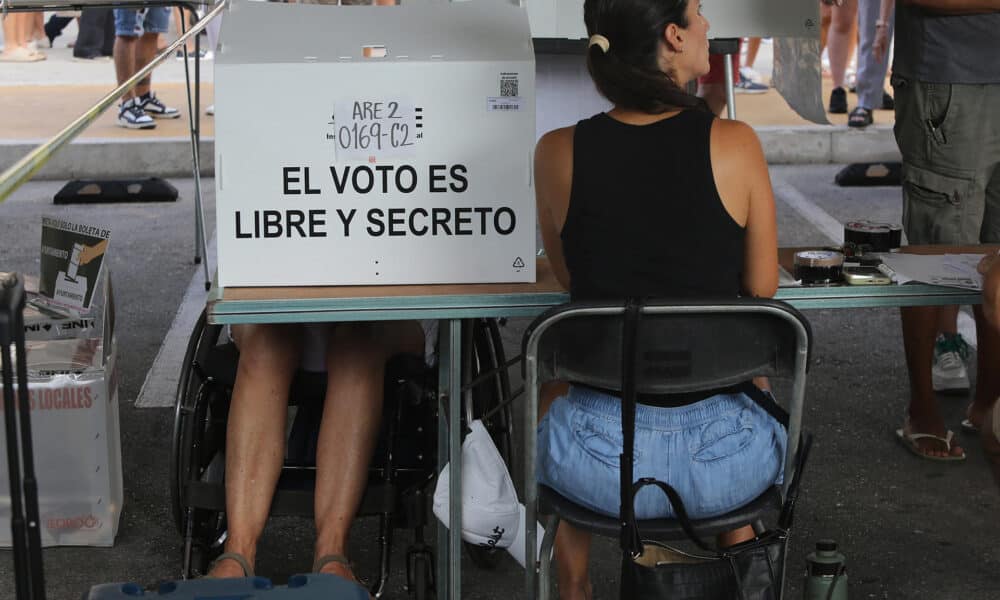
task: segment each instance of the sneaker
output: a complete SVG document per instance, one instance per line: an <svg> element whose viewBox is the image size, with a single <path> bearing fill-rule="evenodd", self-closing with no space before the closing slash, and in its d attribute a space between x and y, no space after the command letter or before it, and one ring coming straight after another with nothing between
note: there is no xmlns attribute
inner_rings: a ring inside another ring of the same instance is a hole
<svg viewBox="0 0 1000 600"><path fill-rule="evenodd" d="M942 334L936 339L934 351L934 362L932 368L932 377L933 389L937 392L948 394L966 394L969 390L970 384L965 362L969 354L969 347L960 334Z"/></svg>
<svg viewBox="0 0 1000 600"><path fill-rule="evenodd" d="M738 83L734 85L734 93L755 94L759 94L766 93L770 88L766 85L756 83L745 77L741 72Z"/></svg>
<svg viewBox="0 0 1000 600"><path fill-rule="evenodd" d="M743 66L739 68L739 73L741 77L755 83L763 83L763 79L759 73L751 67L747 66Z"/></svg>
<svg viewBox="0 0 1000 600"><path fill-rule="evenodd" d="M122 104L119 111L118 122L119 126L132 129L154 129L156 125L152 118L145 112L140 104L136 102L136 99L132 98Z"/></svg>
<svg viewBox="0 0 1000 600"><path fill-rule="evenodd" d="M832 90L829 105L828 112L832 114L847 114L847 93L845 89L841 87L837 87Z"/></svg>
<svg viewBox="0 0 1000 600"><path fill-rule="evenodd" d="M213 103L206 108L205 112L207 115L214 116L215 112L215 108Z"/></svg>
<svg viewBox="0 0 1000 600"><path fill-rule="evenodd" d="M141 105L142 110L154 118L174 119L180 117L180 112L175 108L166 106L156 97L155 93L150 91L138 98Z"/></svg>

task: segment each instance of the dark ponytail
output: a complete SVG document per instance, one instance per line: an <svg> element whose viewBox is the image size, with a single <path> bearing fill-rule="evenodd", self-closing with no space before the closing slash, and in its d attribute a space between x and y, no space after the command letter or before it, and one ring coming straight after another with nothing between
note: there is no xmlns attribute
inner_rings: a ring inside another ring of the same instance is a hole
<svg viewBox="0 0 1000 600"><path fill-rule="evenodd" d="M587 52L588 70L600 93L617 106L655 114L673 110L691 108L708 111L708 107L703 100L688 93L677 85L670 74L662 72L657 60L660 40L667 25L673 23L684 29L688 27L686 12L689 0L584 0L584 18L588 35L601 35L609 40L610 46L606 53L598 44L590 45Z"/></svg>

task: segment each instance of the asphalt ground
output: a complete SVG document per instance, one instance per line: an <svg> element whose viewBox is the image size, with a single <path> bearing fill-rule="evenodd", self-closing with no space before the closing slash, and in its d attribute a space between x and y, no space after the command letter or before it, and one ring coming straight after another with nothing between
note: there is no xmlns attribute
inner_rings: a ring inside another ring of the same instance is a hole
<svg viewBox="0 0 1000 600"><path fill-rule="evenodd" d="M805 555L818 538L831 537L839 542L848 559L851 598L943 598L993 600L1000 597L999 498L976 439L958 435L970 457L964 464L944 464L921 460L906 452L894 438L893 431L902 424L908 393L896 309L809 310L815 338L804 424L816 434L816 444L805 478L789 554L788 598L801 598L800 577ZM51 548L44 551L48 598L78 598L94 584L128 580L148 584L177 577L180 570L180 538L174 527L167 484L173 410L166 408L137 408L134 404L191 281L201 279L201 269L192 263L194 241L192 181L177 180L182 199L168 204L53 205L50 200L61 184L53 182L28 183L0 206L0 269L37 273L41 215L110 224L114 238L108 256L117 295L122 448L125 474L125 505L114 548ZM899 188L837 188L832 182L838 165L773 167L781 245L826 245L832 222L862 217L894 221L900 220ZM287 518L270 522L264 534L257 571L278 581L310 568L313 526L305 520ZM522 598L522 571L506 557L495 571L485 572L463 561L463 596L470 598ZM617 546L613 539L596 543L593 575L596 598L616 598ZM375 522L367 518L355 528L352 554L364 573L375 566ZM404 598L402 565L409 532L397 533L393 576L386 598ZM11 552L0 551L0 598L13 598ZM947 424L956 429L969 398L941 398ZM511 320L503 331L511 353L516 351L526 320ZM212 180L205 180L209 232L214 228ZM36 440L40 448L52 440Z"/></svg>

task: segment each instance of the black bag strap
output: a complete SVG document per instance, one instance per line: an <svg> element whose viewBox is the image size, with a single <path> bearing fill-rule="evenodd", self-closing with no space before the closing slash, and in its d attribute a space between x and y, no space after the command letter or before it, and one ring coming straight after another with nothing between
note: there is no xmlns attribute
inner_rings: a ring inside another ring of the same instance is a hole
<svg viewBox="0 0 1000 600"><path fill-rule="evenodd" d="M638 492L645 487L651 485L660 489L667 497L674 509L676 519L689 539L701 549L715 555L719 555L718 551L699 537L695 531L679 493L671 485L653 478L642 478L630 486L630 492L628 502L629 506L634 506L634 499ZM631 530L630 535L639 540L641 552L641 535L638 529L638 524L633 511L632 518L628 525Z"/></svg>
<svg viewBox="0 0 1000 600"><path fill-rule="evenodd" d="M626 301L623 325L622 348L622 391L621 400L623 443L623 451L620 457L620 512L621 532L620 541L623 552L635 556L641 554L642 545L635 519L631 490L634 477L634 438L636 403L635 368L637 349L637 336L642 304L640 299L631 298Z"/></svg>

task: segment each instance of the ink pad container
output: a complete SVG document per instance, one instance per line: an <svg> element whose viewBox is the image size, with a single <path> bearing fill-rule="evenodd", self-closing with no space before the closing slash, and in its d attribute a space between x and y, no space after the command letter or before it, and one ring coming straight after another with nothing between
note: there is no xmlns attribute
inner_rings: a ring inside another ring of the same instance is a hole
<svg viewBox="0 0 1000 600"><path fill-rule="evenodd" d="M798 252L794 255L794 277L804 285L810 285L838 283L842 281L842 269L845 256L840 252L825 250L807 250Z"/></svg>

